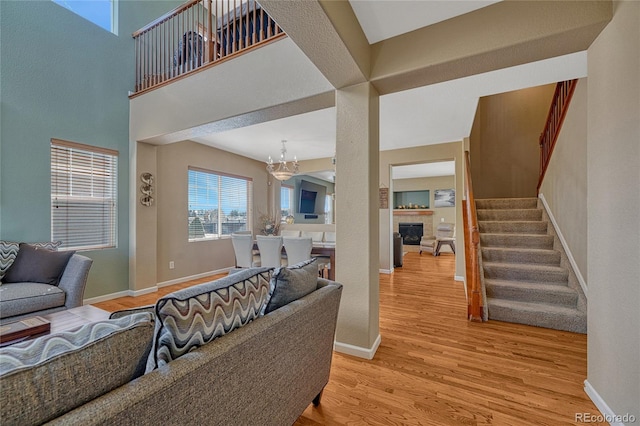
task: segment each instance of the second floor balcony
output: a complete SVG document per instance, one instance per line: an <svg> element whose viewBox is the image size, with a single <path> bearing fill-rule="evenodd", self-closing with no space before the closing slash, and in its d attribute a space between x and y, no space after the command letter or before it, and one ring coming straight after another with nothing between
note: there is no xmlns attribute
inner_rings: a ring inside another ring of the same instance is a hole
<svg viewBox="0 0 640 426"><path fill-rule="evenodd" d="M134 33L136 64L136 78L134 96L162 85L270 42L286 36L284 32L255 0L192 0L180 6L152 22Z"/></svg>

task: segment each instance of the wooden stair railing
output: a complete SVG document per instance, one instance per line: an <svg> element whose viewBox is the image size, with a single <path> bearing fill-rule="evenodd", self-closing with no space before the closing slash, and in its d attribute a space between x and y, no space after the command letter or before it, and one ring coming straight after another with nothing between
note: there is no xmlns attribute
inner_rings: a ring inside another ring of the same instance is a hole
<svg viewBox="0 0 640 426"><path fill-rule="evenodd" d="M463 211L465 254L465 259L467 284L468 320L481 323L482 319L483 304L479 264L479 244L480 240L475 201L472 187L470 165L470 156L469 151L465 151L465 198L463 201Z"/></svg>
<svg viewBox="0 0 640 426"><path fill-rule="evenodd" d="M135 77L135 91L129 97L134 97L149 90L160 87L170 82L257 47L286 36L283 31L255 0L191 0L181 5L137 31L133 33L136 60Z"/></svg>
<svg viewBox="0 0 640 426"><path fill-rule="evenodd" d="M578 80L567 80L569 81L558 82L554 94L544 129L539 139L540 149L540 165L539 178L537 188L538 194L542 184L549 162L565 117Z"/></svg>

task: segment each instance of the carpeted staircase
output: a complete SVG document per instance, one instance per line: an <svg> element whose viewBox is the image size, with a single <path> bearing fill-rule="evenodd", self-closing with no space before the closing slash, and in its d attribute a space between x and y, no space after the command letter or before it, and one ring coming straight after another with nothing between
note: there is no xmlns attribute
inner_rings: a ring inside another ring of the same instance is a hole
<svg viewBox="0 0 640 426"><path fill-rule="evenodd" d="M536 198L505 199L476 199L482 255L481 264L489 319L511 322L582 333L586 333L586 300L551 224Z"/></svg>

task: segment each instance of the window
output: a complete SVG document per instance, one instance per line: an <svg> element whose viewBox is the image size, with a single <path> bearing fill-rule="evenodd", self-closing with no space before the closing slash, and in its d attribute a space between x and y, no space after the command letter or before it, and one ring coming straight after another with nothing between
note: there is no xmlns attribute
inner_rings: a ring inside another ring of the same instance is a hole
<svg viewBox="0 0 640 426"><path fill-rule="evenodd" d="M284 223L287 216L293 216L294 212L293 207L293 201L294 187L286 185L281 185L281 222Z"/></svg>
<svg viewBox="0 0 640 426"><path fill-rule="evenodd" d="M60 249L79 250L112 248L117 246L117 166L118 152L76 143L51 139L51 241L62 241Z"/></svg>
<svg viewBox="0 0 640 426"><path fill-rule="evenodd" d="M325 206L324 210L325 218L325 224L332 224L333 222L333 194L327 194L325 198Z"/></svg>
<svg viewBox="0 0 640 426"><path fill-rule="evenodd" d="M251 208L252 180L247 178L217 173L198 169L190 168L188 172L188 229L189 241L194 241L218 238L235 232L252 230Z"/></svg>
<svg viewBox="0 0 640 426"><path fill-rule="evenodd" d="M116 10L117 4L117 0L52 0L57 4L71 11L89 21L115 34L117 30L115 27L115 16L117 16Z"/></svg>

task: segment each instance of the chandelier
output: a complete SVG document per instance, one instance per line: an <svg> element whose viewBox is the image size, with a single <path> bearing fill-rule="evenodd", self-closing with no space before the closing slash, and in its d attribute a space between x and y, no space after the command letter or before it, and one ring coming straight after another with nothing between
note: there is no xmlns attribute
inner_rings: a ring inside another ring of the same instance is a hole
<svg viewBox="0 0 640 426"><path fill-rule="evenodd" d="M298 163L296 157L294 157L294 161L291 163L287 163L286 158L286 153L287 151L285 145L286 141L283 139L282 144L280 159L278 166L276 168L270 155L266 169L271 174L277 179L281 181L287 180L299 172L298 167Z"/></svg>

